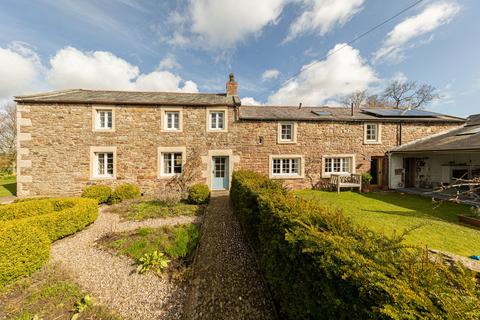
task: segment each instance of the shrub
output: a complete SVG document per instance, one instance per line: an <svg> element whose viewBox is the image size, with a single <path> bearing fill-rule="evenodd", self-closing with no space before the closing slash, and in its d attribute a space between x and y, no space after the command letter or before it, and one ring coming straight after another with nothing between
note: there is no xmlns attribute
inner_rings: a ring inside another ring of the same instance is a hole
<svg viewBox="0 0 480 320"><path fill-rule="evenodd" d="M14 221L0 222L0 288L8 284L21 277L30 275L48 261L50 249L50 241L45 233L39 229L25 221Z"/></svg>
<svg viewBox="0 0 480 320"><path fill-rule="evenodd" d="M54 198L50 199L34 200L0 206L0 287L22 276L27 276L40 267L48 260L50 244L51 242L77 232L93 222L97 218L98 212L97 201L93 199L71 198Z"/></svg>
<svg viewBox="0 0 480 320"><path fill-rule="evenodd" d="M477 319L480 306L480 289L471 272L458 265L447 266L440 261L430 259L426 249L414 247L407 248L401 244L402 237L389 238L357 226L339 212L325 209L314 202L298 198L286 192L282 186L256 173L240 171L234 173L230 193L235 212L252 242L280 313L280 317L286 319L311 319L315 318L336 319L358 318L363 319L416 319L420 318L447 319Z"/></svg>
<svg viewBox="0 0 480 320"><path fill-rule="evenodd" d="M137 272L142 274L150 270L154 270L157 274L161 274L162 271L166 269L171 261L161 252L156 250L150 253L145 253L138 261Z"/></svg>
<svg viewBox="0 0 480 320"><path fill-rule="evenodd" d="M97 200L99 204L106 203L109 201L112 194L112 190L111 187L103 185L94 185L92 186L86 187L83 191L81 196L85 198L88 198L97 199Z"/></svg>
<svg viewBox="0 0 480 320"><path fill-rule="evenodd" d="M119 186L118 186L112 194L111 198L111 202L115 204L115 203L119 203L125 200L129 199L133 199L141 196L141 193L139 187L133 184L124 184Z"/></svg>
<svg viewBox="0 0 480 320"><path fill-rule="evenodd" d="M189 187L188 190L188 202L194 204L203 204L208 202L210 197L210 191L207 185L206 184L202 184L198 183L200 184L195 184Z"/></svg>
<svg viewBox="0 0 480 320"><path fill-rule="evenodd" d="M370 173L366 172L361 175L362 180L362 184L366 185L370 185L371 182L373 178Z"/></svg>

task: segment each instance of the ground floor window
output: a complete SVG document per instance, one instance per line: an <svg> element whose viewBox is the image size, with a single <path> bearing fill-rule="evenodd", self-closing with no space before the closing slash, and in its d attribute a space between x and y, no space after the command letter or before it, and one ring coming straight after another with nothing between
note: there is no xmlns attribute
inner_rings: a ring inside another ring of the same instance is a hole
<svg viewBox="0 0 480 320"><path fill-rule="evenodd" d="M291 175L295 176L300 175L300 167L301 163L300 158L274 158L272 164L272 174L275 175Z"/></svg>
<svg viewBox="0 0 480 320"><path fill-rule="evenodd" d="M353 160L352 157L328 157L324 159L325 161L325 170L324 168L325 173L352 173L352 164Z"/></svg>
<svg viewBox="0 0 480 320"><path fill-rule="evenodd" d="M96 152L95 154L95 158L94 175L97 177L113 177L114 175L114 157L113 152Z"/></svg>
<svg viewBox="0 0 480 320"><path fill-rule="evenodd" d="M182 173L183 165L182 153L178 152L165 152L167 153L162 153L162 162L163 166L162 170L162 174L167 176L168 175L173 175L180 174Z"/></svg>

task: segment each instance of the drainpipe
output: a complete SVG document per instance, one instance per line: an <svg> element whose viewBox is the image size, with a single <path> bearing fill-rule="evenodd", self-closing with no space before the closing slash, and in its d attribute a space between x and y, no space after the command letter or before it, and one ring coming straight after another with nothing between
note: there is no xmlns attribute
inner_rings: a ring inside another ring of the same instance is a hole
<svg viewBox="0 0 480 320"><path fill-rule="evenodd" d="M354 114L354 105L352 101L351 106L351 115L353 118Z"/></svg>

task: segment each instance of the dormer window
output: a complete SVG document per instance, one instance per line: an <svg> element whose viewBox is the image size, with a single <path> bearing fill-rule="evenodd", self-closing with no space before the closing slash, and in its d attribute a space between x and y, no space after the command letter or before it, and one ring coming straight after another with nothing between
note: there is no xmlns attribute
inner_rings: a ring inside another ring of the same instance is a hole
<svg viewBox="0 0 480 320"><path fill-rule="evenodd" d="M278 143L295 143L296 141L296 123L294 122L280 122L278 125Z"/></svg>

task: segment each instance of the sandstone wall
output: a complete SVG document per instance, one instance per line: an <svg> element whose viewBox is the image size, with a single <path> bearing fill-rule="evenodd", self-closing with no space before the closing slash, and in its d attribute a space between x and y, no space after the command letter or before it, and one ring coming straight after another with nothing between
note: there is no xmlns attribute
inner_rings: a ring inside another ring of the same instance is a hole
<svg viewBox="0 0 480 320"><path fill-rule="evenodd" d="M232 169L251 169L268 175L270 154L302 154L305 158L305 170L320 175L322 155L355 154L357 172L365 172L369 170L371 156L383 156L387 150L398 144L399 124L388 123L382 124L382 144L364 145L363 140L364 123L298 122L297 144L277 144L277 122L235 121L234 107L228 110L228 132L206 132L207 107L183 107L183 132L165 132L161 130L161 109L147 106L115 106L115 132L93 132L92 127L92 105L18 105L17 117L18 121L18 193L19 197L47 195L78 195L85 186L99 183L113 186L128 182L137 183L145 194L160 194L165 191L167 180L158 178L158 147L186 147L187 157L195 151L201 155L202 162L201 167L202 175L198 180L207 183L211 173L211 155L230 155ZM116 147L116 166L117 176L115 180L96 181L90 180L90 148L94 146ZM422 124L404 124L402 130L402 143L452 128L452 124ZM310 184L306 179L285 180L292 187L305 187Z"/></svg>

